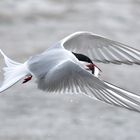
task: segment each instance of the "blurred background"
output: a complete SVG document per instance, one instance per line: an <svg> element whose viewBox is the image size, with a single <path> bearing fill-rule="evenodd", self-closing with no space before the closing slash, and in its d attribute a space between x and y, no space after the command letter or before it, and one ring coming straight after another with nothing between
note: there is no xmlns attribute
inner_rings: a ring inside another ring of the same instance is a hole
<svg viewBox="0 0 140 140"><path fill-rule="evenodd" d="M24 62L31 56L42 52L55 42L76 31L86 30L129 45L138 49L140 49L140 0L0 0L0 48L11 58L19 62ZM21 81L16 85L2 94L0 94L0 140L80 140L136 140L140 140L140 114L138 113L115 107L95 101L87 97L80 95L53 95L38 90L34 82L34 80L23 85ZM124 65L119 66L102 64L97 64L102 70L102 78L119 86L136 93L140 95L140 66L133 65L133 67ZM2 68L4 64L2 56L0 56L0 78L2 83L3 73Z"/></svg>

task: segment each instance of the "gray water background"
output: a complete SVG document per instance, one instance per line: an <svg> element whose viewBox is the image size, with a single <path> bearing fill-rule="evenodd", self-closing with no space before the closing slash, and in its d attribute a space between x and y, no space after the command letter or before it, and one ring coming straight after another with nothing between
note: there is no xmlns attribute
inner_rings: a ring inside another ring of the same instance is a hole
<svg viewBox="0 0 140 140"><path fill-rule="evenodd" d="M44 51L52 44L73 32L81 30L90 31L108 38L116 40L129 45L138 49L140 49L140 0L0 0L0 48L11 58L19 62L24 62L32 55L34 55ZM104 104L93 100L87 97L80 95L53 95L38 90L33 81L23 85L21 81L16 85L2 94L0 94L0 140L140 140L140 114L134 112ZM132 65L134 66L118 65L120 66L101 64L97 64L102 70L102 78L126 89L134 92L140 95L140 66ZM0 58L0 76L2 82L2 68L4 65L2 56Z"/></svg>

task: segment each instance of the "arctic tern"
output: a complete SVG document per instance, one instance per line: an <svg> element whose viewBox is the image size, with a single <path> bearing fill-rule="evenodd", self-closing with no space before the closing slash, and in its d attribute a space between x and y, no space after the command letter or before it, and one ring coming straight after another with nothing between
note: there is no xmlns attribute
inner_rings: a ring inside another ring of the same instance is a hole
<svg viewBox="0 0 140 140"><path fill-rule="evenodd" d="M132 110L140 112L140 96L133 93L125 90L107 82L100 79L99 75L101 70L95 64L95 62L109 63L118 64L126 64L130 65L135 64L140 65L140 51L126 45L94 34L90 32L83 31L77 32L72 34L57 42L56 44L49 48L44 52L40 54L31 57L24 63L19 63L12 60L5 55L1 49L0 51L4 58L5 62L7 66L3 68L4 72L4 81L0 88L0 92L4 91L16 83L23 78L23 83L25 83L32 79L32 77L36 77L37 81L38 88L44 91L48 92L71 93L82 93L92 98L114 105L126 108Z"/></svg>

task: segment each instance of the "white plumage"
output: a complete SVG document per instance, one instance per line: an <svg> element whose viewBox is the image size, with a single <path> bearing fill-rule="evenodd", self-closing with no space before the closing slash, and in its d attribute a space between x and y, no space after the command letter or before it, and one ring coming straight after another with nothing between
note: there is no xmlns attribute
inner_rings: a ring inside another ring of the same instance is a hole
<svg viewBox="0 0 140 140"><path fill-rule="evenodd" d="M90 66L88 66L83 63L81 63L80 59L75 56L71 51L89 56L94 62L98 62L120 64L122 63L127 64L140 64L140 51L118 42L110 40L100 36L95 35L89 32L77 32L65 38L60 41L43 53L32 57L23 64L18 63L10 59L1 51L1 53L4 57L7 66L8 67L4 68L4 72L5 78L3 84L0 89L0 93L10 87L24 77L26 82L31 79L30 75L36 77L39 90L40 89L49 92L60 92L67 93L65 92L79 93L83 93L87 95L92 98L111 104L127 108L136 111L140 111L140 96L122 89L111 84L98 78L99 70L94 64L90 65L94 67L94 73L90 73Z"/></svg>

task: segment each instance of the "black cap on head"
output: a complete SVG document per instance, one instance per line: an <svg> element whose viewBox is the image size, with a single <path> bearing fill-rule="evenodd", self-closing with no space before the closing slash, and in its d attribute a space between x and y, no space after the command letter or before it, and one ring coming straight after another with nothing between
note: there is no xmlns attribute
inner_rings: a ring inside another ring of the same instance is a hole
<svg viewBox="0 0 140 140"><path fill-rule="evenodd" d="M72 52L76 57L79 61L84 61L85 62L92 63L93 65L93 63L90 58L85 55L77 53Z"/></svg>

